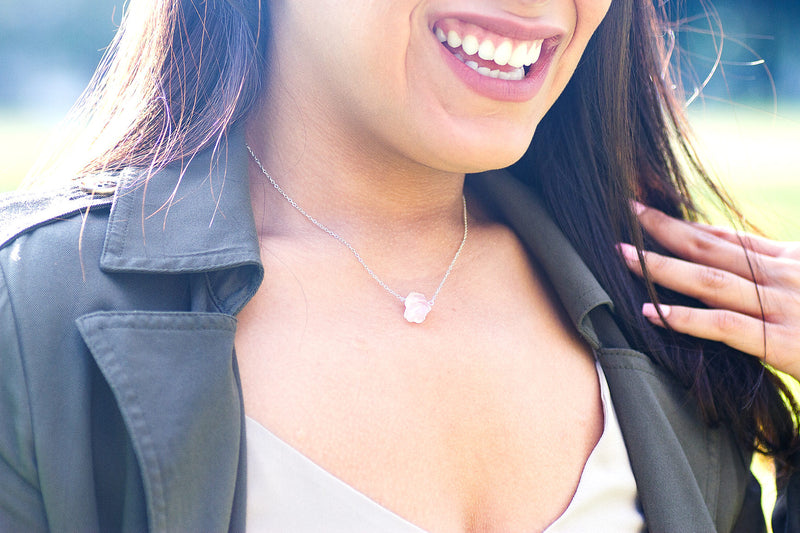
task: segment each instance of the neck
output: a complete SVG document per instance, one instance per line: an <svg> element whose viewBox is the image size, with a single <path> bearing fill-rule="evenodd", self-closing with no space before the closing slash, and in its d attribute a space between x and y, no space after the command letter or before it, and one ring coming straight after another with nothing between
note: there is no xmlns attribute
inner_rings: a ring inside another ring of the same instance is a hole
<svg viewBox="0 0 800 533"><path fill-rule="evenodd" d="M290 107L272 100L248 127L248 142L266 170L287 194L311 216L346 239L365 256L386 255L388 250L406 250L406 255L428 257L440 266L443 257L449 255L463 232L462 202L464 174L439 171L414 162L395 154L365 149L365 141L349 135L335 135L336 128L324 123L324 114L286 113ZM256 163L251 160L250 170L253 205L262 238L275 235L286 236L318 233L320 238L329 238L293 208L269 182Z"/></svg>

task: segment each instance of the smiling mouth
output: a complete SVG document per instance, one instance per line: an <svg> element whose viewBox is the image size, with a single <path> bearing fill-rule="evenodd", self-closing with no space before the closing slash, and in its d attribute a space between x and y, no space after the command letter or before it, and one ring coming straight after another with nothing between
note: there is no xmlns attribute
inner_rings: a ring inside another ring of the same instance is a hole
<svg viewBox="0 0 800 533"><path fill-rule="evenodd" d="M434 32L440 43L462 63L482 76L512 81L521 81L528 75L541 56L544 39L530 40L517 40L490 33L476 26L467 25L466 27L448 28L446 24L434 26Z"/></svg>

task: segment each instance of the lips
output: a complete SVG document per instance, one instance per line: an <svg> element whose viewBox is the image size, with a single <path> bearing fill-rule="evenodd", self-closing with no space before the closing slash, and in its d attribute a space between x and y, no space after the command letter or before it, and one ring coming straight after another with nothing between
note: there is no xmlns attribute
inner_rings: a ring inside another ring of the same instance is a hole
<svg viewBox="0 0 800 533"><path fill-rule="evenodd" d="M524 101L533 97L541 87L564 32L558 28L539 23L527 24L501 19L471 15L447 16L439 19L432 25L431 30L440 44L444 59L461 79L475 91L491 98L509 101Z"/></svg>

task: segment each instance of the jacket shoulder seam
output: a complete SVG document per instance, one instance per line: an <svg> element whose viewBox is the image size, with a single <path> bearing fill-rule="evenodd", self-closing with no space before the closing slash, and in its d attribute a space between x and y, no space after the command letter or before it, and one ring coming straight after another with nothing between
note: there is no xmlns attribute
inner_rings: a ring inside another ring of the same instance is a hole
<svg viewBox="0 0 800 533"><path fill-rule="evenodd" d="M69 218L92 208L110 206L113 202L113 196L98 196L85 192L75 185L51 191L43 192L15 192L0 198L0 248L5 247L20 236L37 228L59 220Z"/></svg>

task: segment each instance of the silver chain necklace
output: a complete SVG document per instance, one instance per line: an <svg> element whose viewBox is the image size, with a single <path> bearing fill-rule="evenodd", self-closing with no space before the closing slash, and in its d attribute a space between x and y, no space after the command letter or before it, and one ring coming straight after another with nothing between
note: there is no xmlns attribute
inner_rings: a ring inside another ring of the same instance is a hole
<svg viewBox="0 0 800 533"><path fill-rule="evenodd" d="M459 246L441 281L429 301L422 293L413 291L404 297L384 283L366 263L360 255L349 242L310 215L300 206L281 188L264 167L250 146L246 144L247 149L255 162L274 188L278 191L289 204L320 229L344 245L355 257L362 266L379 285L390 294L405 304L404 318L408 321L414 323L422 323L432 308L445 282L451 273L456 262L459 257L466 242L468 233L468 216L465 198L462 194L463 218L463 224L464 228L463 237Z"/></svg>

